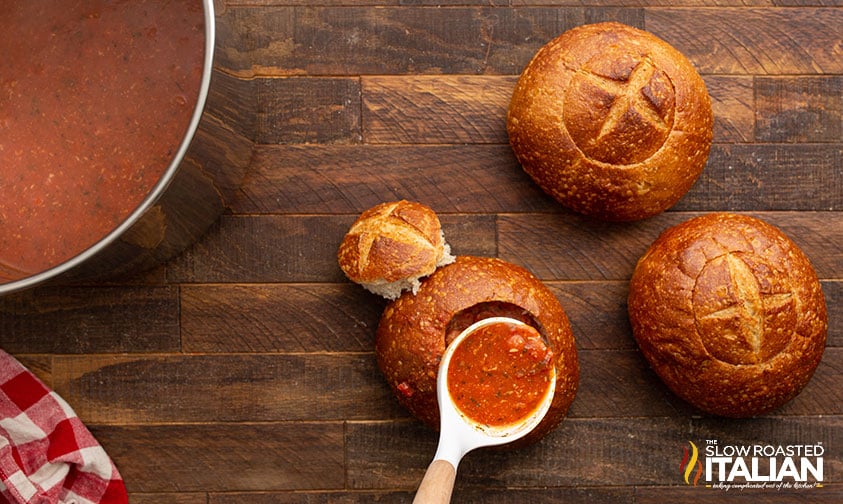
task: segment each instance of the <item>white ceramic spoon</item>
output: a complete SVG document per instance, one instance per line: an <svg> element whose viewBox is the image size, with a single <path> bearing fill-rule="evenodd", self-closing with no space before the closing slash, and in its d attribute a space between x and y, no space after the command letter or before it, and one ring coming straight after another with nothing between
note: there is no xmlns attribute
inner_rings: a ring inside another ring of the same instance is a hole
<svg viewBox="0 0 843 504"><path fill-rule="evenodd" d="M466 453L477 448L499 445L512 442L523 437L533 430L545 416L551 404L554 394L556 378L555 367L551 367L551 384L538 408L519 423L503 427L492 427L478 424L465 416L457 409L448 390L447 371L454 351L471 333L484 326L500 323L525 326L520 320L504 317L492 317L478 321L467 328L448 345L440 363L437 378L437 396L440 412L440 436L437 451L416 493L413 504L441 504L450 502L458 465Z"/></svg>

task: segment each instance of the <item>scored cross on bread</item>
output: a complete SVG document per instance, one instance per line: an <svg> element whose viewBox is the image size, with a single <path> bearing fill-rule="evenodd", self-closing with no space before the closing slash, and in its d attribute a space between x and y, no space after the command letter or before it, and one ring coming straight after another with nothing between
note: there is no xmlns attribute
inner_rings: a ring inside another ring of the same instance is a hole
<svg viewBox="0 0 843 504"><path fill-rule="evenodd" d="M437 267L453 262L453 257L445 240L438 217L432 209L419 203L403 200L382 203L364 211L352 225L341 243L338 253L339 265L348 278L374 293L393 300L405 290L417 291L421 278L433 273Z"/></svg>
<svg viewBox="0 0 843 504"><path fill-rule="evenodd" d="M537 52L519 77L508 108L507 130L512 149L525 172L547 193L572 210L609 221L629 221L653 216L674 205L694 184L707 161L713 134L713 117L710 100L704 82L687 58L666 42L645 31L618 23L600 23L576 27L551 40Z"/></svg>
<svg viewBox="0 0 843 504"><path fill-rule="evenodd" d="M663 232L637 263L630 282L628 309L633 335L642 353L653 369L673 392L701 410L726 417L747 417L767 413L791 400L807 385L822 357L827 336L828 316L821 284L807 256L779 229L755 217L724 212L701 215L679 224Z"/></svg>

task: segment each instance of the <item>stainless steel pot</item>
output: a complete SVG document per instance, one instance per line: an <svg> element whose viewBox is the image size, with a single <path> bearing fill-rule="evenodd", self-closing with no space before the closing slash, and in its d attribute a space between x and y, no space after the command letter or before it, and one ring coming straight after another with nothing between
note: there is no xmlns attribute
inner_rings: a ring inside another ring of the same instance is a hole
<svg viewBox="0 0 843 504"><path fill-rule="evenodd" d="M106 278L138 272L163 263L182 251L197 240L219 217L225 207L225 198L237 188L251 156L253 143L225 124L222 114L215 114L213 102L208 100L214 81L215 22L213 0L203 0L205 41L204 58L200 90L189 125L179 146L164 173L139 206L124 220L94 245L68 260L47 269L16 280L0 283L0 295L28 288L44 282L63 282Z"/></svg>

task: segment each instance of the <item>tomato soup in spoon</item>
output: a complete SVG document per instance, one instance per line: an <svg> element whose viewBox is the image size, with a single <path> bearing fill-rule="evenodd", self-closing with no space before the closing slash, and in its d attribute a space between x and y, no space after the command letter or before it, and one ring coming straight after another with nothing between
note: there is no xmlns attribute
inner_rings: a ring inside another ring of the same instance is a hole
<svg viewBox="0 0 843 504"><path fill-rule="evenodd" d="M547 347L538 331L529 325L521 324L496 323L482 326L467 336L453 353L448 370L448 388L454 404L463 414L476 423L493 427L503 427L521 422L539 407L552 384L551 373L554 365L552 351Z"/></svg>

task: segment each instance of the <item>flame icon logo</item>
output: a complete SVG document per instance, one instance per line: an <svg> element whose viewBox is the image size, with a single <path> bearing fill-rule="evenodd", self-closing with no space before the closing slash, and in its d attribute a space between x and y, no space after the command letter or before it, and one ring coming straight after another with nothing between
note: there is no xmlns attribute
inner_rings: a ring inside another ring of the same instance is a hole
<svg viewBox="0 0 843 504"><path fill-rule="evenodd" d="M702 474L702 465L699 459L699 455L697 447L693 442L689 441L690 449L686 446L682 448L684 453L680 467L680 471L684 476L685 484L697 486L699 480ZM691 482L690 478L695 469L696 469L692 482Z"/></svg>

